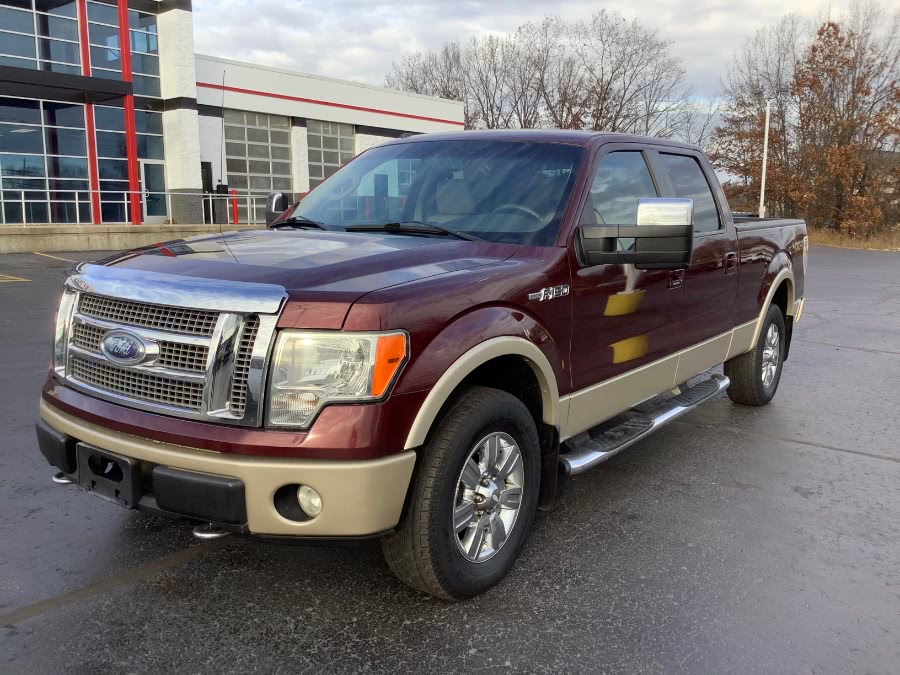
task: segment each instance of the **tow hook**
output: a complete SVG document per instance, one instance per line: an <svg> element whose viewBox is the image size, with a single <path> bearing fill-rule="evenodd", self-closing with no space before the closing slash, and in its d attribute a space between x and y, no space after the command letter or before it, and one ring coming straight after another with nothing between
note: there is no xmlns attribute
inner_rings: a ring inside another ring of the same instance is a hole
<svg viewBox="0 0 900 675"><path fill-rule="evenodd" d="M58 485L69 485L74 483L74 481L62 472L58 472L52 476L52 482Z"/></svg>
<svg viewBox="0 0 900 675"><path fill-rule="evenodd" d="M193 534L195 538L205 541L215 540L229 536L229 532L216 526L211 523L197 525L193 530Z"/></svg>

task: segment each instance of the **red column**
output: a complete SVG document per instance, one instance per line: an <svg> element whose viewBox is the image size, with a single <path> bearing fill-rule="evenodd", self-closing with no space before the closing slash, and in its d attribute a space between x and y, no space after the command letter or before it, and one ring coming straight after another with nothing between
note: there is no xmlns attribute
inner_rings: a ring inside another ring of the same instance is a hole
<svg viewBox="0 0 900 675"><path fill-rule="evenodd" d="M142 223L141 200L138 193L139 187L134 100L133 95L126 95L124 104L127 159L132 223L137 225ZM127 0L118 0L118 4L120 51L123 81L133 82Z"/></svg>
<svg viewBox="0 0 900 675"><path fill-rule="evenodd" d="M86 140L87 148L89 182L92 219L93 224L99 224L101 220L101 215L97 161L96 137L95 132L93 104L87 103L85 107ZM77 0L77 16L79 31L79 39L82 75L91 76L90 57L86 0Z"/></svg>

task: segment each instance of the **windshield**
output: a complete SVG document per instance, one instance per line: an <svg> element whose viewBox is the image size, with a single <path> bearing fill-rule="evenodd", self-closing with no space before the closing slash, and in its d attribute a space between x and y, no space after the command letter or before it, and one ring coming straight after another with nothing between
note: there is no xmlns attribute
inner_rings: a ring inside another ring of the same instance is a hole
<svg viewBox="0 0 900 675"><path fill-rule="evenodd" d="M361 155L308 194L288 217L308 219L335 228L392 223L423 223L493 242L548 246L554 244L583 153L583 148L563 144L485 140L424 140L377 147Z"/></svg>

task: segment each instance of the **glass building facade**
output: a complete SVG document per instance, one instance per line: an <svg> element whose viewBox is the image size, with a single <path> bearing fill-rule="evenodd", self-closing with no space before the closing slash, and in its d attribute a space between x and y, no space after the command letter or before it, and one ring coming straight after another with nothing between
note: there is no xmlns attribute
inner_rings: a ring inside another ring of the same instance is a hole
<svg viewBox="0 0 900 675"><path fill-rule="evenodd" d="M155 12L129 8L125 0L115 3L86 0L0 0L0 64L8 81L0 90L0 221L5 224L135 222L165 216L165 198L146 195L147 190L162 192L166 190L157 19ZM158 3L144 3L152 11ZM47 92L48 97L26 95ZM44 71L29 76L28 71Z"/></svg>

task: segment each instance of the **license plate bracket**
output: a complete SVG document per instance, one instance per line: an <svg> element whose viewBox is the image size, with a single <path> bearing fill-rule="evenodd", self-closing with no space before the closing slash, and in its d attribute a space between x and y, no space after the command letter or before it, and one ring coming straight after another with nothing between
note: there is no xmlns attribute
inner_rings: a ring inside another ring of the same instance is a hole
<svg viewBox="0 0 900 675"><path fill-rule="evenodd" d="M138 460L113 454L84 443L76 444L79 485L85 490L107 500L129 509L135 508L140 500L142 492L141 465Z"/></svg>

